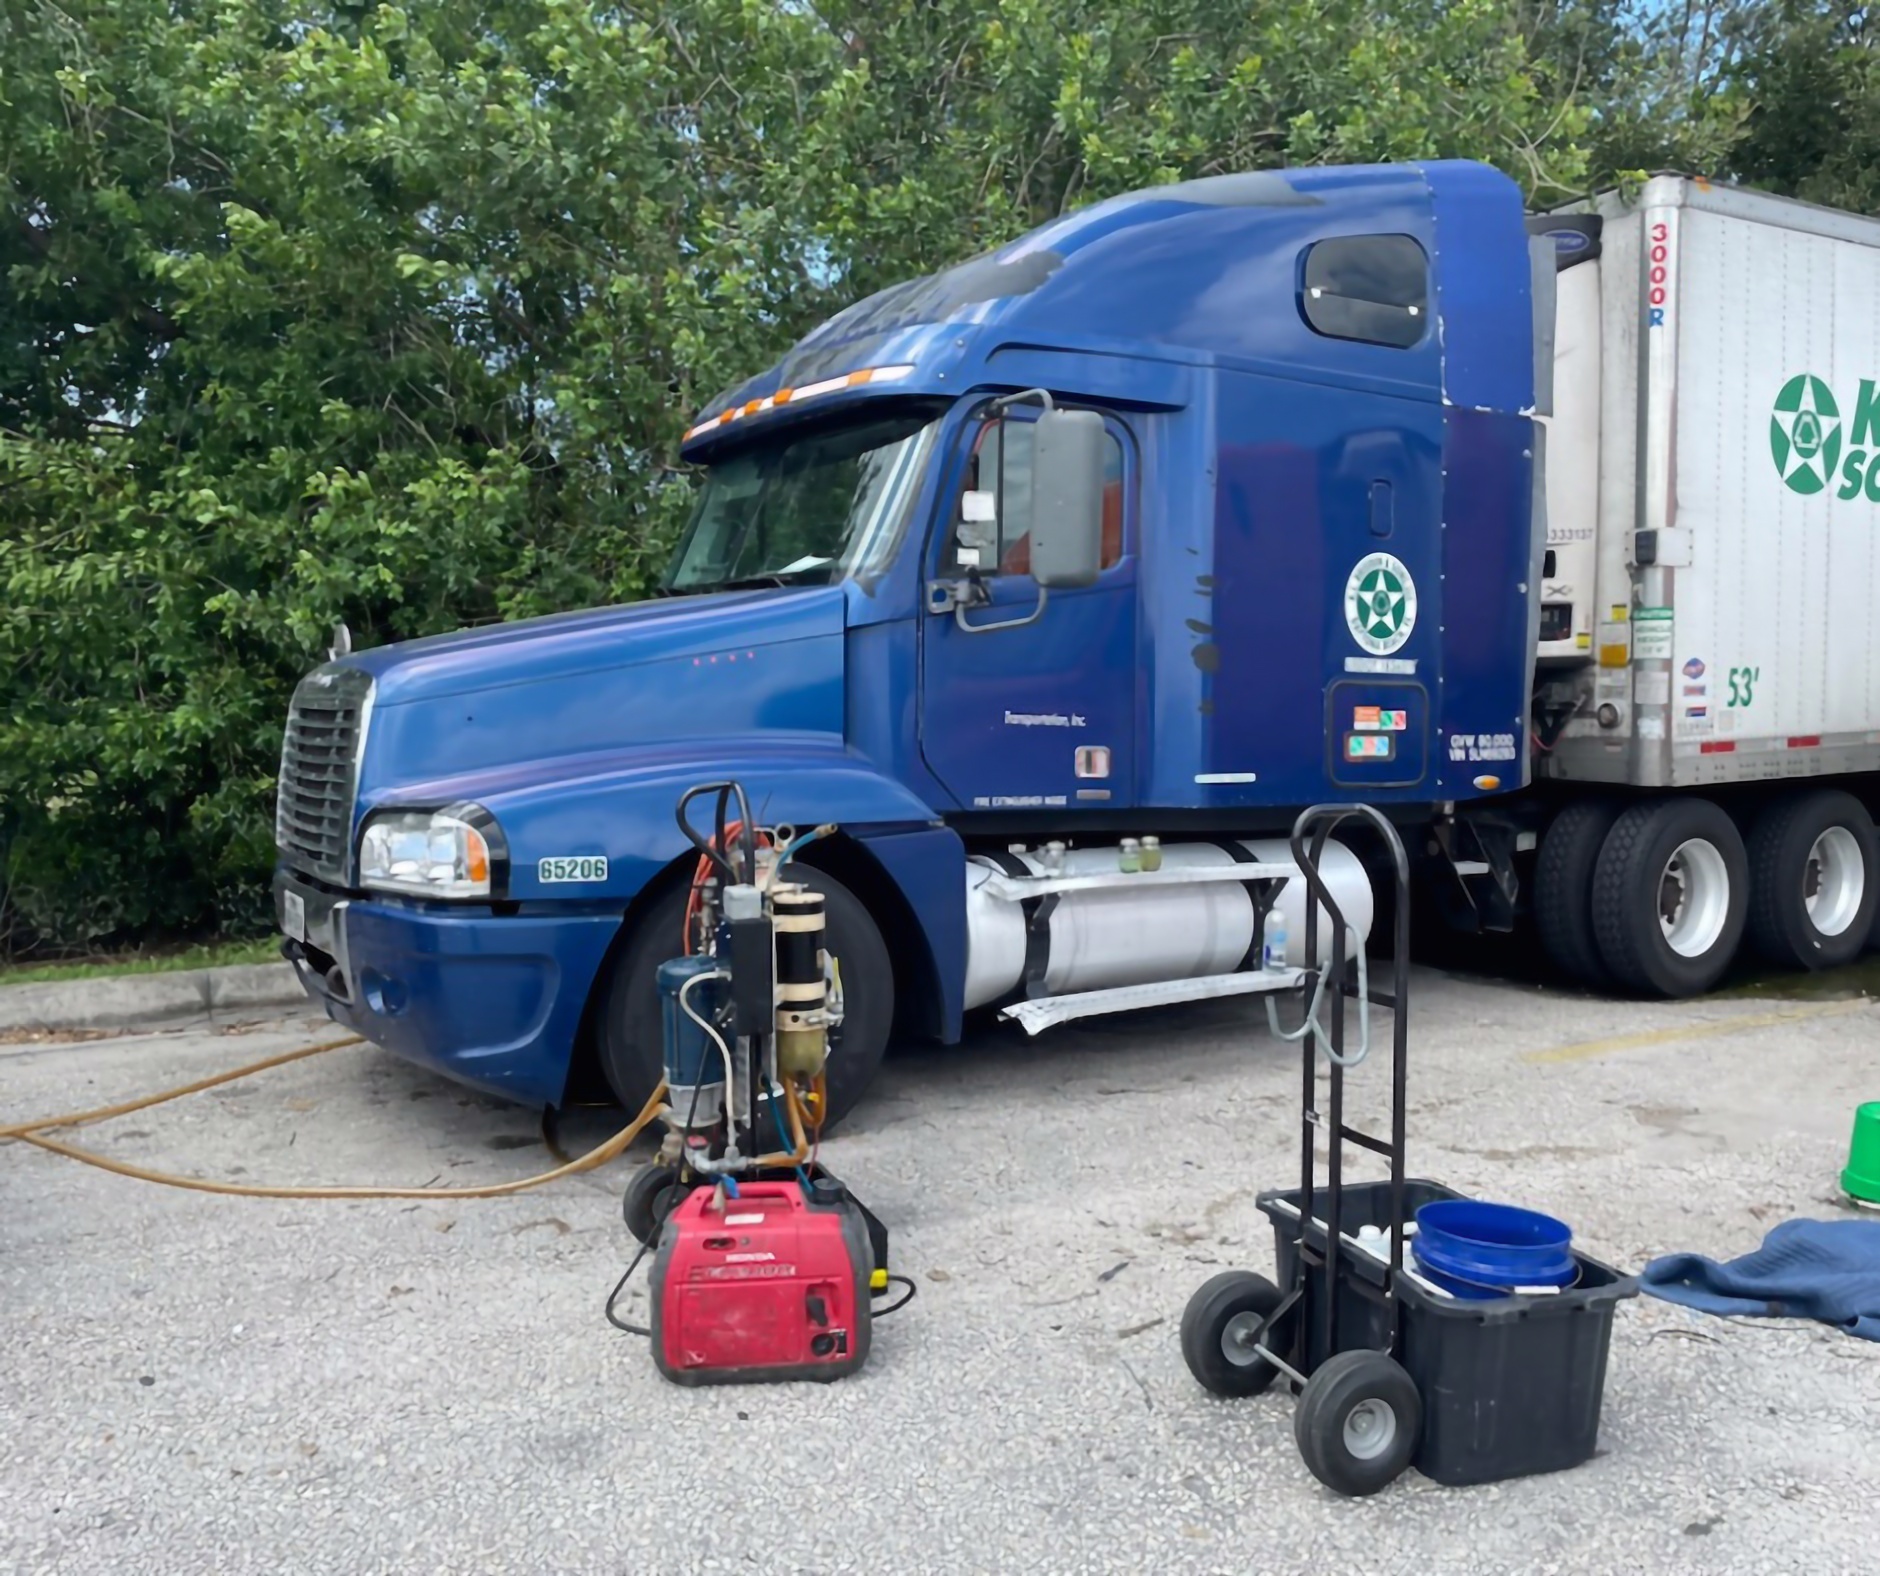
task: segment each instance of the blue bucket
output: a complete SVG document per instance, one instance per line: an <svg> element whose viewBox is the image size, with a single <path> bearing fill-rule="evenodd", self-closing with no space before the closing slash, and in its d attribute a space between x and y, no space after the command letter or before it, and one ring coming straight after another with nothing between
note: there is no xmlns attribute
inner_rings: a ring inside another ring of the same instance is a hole
<svg viewBox="0 0 1880 1576"><path fill-rule="evenodd" d="M1472 1200L1456 1199L1432 1202L1416 1210L1417 1231L1411 1240L1412 1256L1419 1270L1430 1280L1459 1297L1482 1300L1510 1295L1510 1288L1529 1286L1568 1286L1577 1279L1577 1265L1571 1250L1571 1230L1565 1223L1544 1214L1515 1207Z"/></svg>

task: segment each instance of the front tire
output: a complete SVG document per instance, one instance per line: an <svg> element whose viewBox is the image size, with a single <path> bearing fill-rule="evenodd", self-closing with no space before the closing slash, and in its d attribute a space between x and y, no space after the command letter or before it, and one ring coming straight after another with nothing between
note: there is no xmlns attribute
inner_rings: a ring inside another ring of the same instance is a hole
<svg viewBox="0 0 1880 1576"><path fill-rule="evenodd" d="M1632 806L1617 818L1602 848L1593 879L1592 920L1602 959L1620 984L1643 995L1676 998L1701 994L1716 985L1735 955L1745 927L1748 904L1748 862L1742 839L1729 815L1707 799L1675 798Z"/></svg>
<svg viewBox="0 0 1880 1576"><path fill-rule="evenodd" d="M1821 969L1848 963L1858 955L1875 921L1875 829L1871 818L1860 802L1844 792L1830 790L1795 794L1773 804L1754 825L1748 844L1750 875L1749 934L1760 955L1776 966Z"/></svg>
<svg viewBox="0 0 1880 1576"><path fill-rule="evenodd" d="M1416 1452L1422 1417L1422 1402L1415 1383L1401 1365L1382 1351L1350 1350L1332 1355L1308 1378L1294 1414L1295 1439L1304 1463L1319 1481L1341 1495L1356 1497L1376 1493L1402 1474Z"/></svg>
<svg viewBox="0 0 1880 1576"><path fill-rule="evenodd" d="M880 1067L894 1019L895 999L892 965L877 927L861 902L834 877L804 865L791 865L785 876L825 895L826 949L840 961L846 1013L838 1036L833 1040L826 1070L828 1110L822 1129L826 1133L855 1107ZM629 1112L639 1110L663 1076L660 1004L656 980L658 964L680 954L687 890L682 884L667 892L646 911L633 935L616 955L600 1004L598 1034L601 1068L615 1097Z"/></svg>

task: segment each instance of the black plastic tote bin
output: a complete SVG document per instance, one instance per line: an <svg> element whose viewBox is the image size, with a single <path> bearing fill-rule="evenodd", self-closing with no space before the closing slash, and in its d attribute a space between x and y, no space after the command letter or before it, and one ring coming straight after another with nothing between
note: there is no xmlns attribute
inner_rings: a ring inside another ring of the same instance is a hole
<svg viewBox="0 0 1880 1576"><path fill-rule="evenodd" d="M1423 1416L1420 1443L1411 1464L1432 1480L1449 1485L1479 1484L1578 1466L1595 1452L1615 1307L1638 1292L1637 1281L1575 1250L1580 1275L1571 1290L1479 1301L1433 1294L1407 1275L1399 1278L1400 1360L1421 1393ZM1336 1349L1383 1348L1389 1339L1385 1264L1358 1249L1338 1254ZM1256 1201L1276 1226L1277 1280L1283 1286L1295 1284L1300 1190L1269 1190ZM1344 1184L1340 1209L1340 1233L1352 1238L1366 1225L1390 1231L1389 1183ZM1323 1362L1322 1274L1314 1268L1303 1277L1307 1373ZM1406 1224L1424 1203L1462 1196L1432 1181L1405 1179L1403 1197ZM1315 1249L1324 1245L1325 1223L1315 1219L1306 1230Z"/></svg>

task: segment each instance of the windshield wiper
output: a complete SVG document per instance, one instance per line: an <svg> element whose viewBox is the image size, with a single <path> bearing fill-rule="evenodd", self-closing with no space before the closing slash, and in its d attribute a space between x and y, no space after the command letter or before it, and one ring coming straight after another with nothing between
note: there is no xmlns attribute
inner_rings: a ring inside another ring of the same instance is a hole
<svg viewBox="0 0 1880 1576"><path fill-rule="evenodd" d="M830 565L824 564L803 569L775 571L723 580L697 589L714 591L771 588L776 588L815 583L827 583Z"/></svg>

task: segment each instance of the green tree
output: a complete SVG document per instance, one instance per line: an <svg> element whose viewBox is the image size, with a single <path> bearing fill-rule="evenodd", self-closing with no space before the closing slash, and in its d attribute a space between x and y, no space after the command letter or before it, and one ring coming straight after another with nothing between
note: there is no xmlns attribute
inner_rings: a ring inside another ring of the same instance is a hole
<svg viewBox="0 0 1880 1576"><path fill-rule="evenodd" d="M0 0L0 947L238 929L261 923L279 729L290 688L343 618L362 644L642 594L690 494L677 446L689 413L854 295L961 258L1078 204L1147 183L1294 162L1476 157L1502 164L1544 199L1595 180L1603 101L1629 58L1621 21L1593 0L1540 9L1512 0L1052 0L671 0L653 7L578 0L436 0L378 7L327 0Z"/></svg>
<svg viewBox="0 0 1880 1576"><path fill-rule="evenodd" d="M1790 196L1880 215L1880 21L1870 6L1850 0L1781 0L1742 8L1734 30L1734 54L1725 74L1725 94L1741 112L1742 132L1731 154L1732 171L1743 181Z"/></svg>

